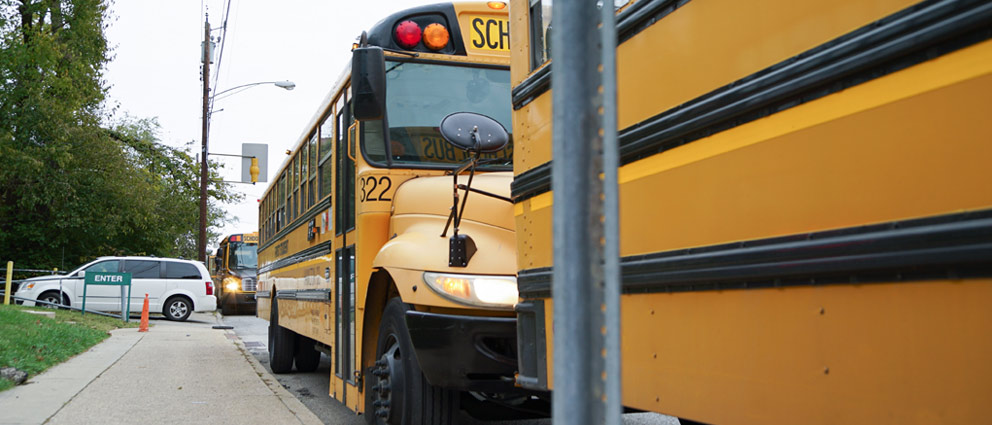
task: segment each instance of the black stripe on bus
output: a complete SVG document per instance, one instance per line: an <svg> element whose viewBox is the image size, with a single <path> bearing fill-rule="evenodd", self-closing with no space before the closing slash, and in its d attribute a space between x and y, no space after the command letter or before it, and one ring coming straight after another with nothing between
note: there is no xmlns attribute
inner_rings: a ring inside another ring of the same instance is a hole
<svg viewBox="0 0 992 425"><path fill-rule="evenodd" d="M992 210L979 211L758 240L621 258L622 290L625 294L770 288L800 286L908 282L928 280L992 277ZM521 271L518 275L518 287L522 298L543 298L551 296L552 268L538 268Z"/></svg>
<svg viewBox="0 0 992 425"><path fill-rule="evenodd" d="M332 251L331 241L326 241L300 251L276 261L266 264L258 269L258 274L270 272L296 264L311 260L318 257L330 255Z"/></svg>
<svg viewBox="0 0 992 425"><path fill-rule="evenodd" d="M517 110L528 104L533 100L550 89L551 83L551 69L552 63L547 63L543 67L527 78L520 84L512 89L511 93L511 97L514 110Z"/></svg>
<svg viewBox="0 0 992 425"><path fill-rule="evenodd" d="M270 298L271 296L271 291L265 290L267 291L256 291L255 295L256 299L261 298Z"/></svg>
<svg viewBox="0 0 992 425"><path fill-rule="evenodd" d="M621 166L630 163L866 82L992 38L992 3L977 1L935 1L921 3L747 77L725 86L619 132ZM524 177L515 187L532 189L530 191L516 190L512 192L516 202L538 195L550 189L551 171L549 167Z"/></svg>
<svg viewBox="0 0 992 425"><path fill-rule="evenodd" d="M653 25L659 20L663 18L691 1L689 0L642 0L635 3L617 15L616 20L616 25L618 45L633 37L637 34Z"/></svg>
<svg viewBox="0 0 992 425"><path fill-rule="evenodd" d="M651 26L659 20L690 1L691 0L642 0L635 3L616 16L616 24L618 45L631 38L638 33ZM549 90L551 86L551 68L554 63L548 63L535 73L529 76L519 85L512 90L511 96L513 106L515 110L522 108L541 95Z"/></svg>
<svg viewBox="0 0 992 425"><path fill-rule="evenodd" d="M294 290L296 289L284 290L276 290L276 299L308 300L306 301L330 301L331 295L331 289L306 289Z"/></svg>
<svg viewBox="0 0 992 425"><path fill-rule="evenodd" d="M551 191L551 162L548 162L515 176L511 183L511 191L514 202L518 202L533 196ZM518 199L519 194L535 194L528 196Z"/></svg>
<svg viewBox="0 0 992 425"><path fill-rule="evenodd" d="M331 205L330 197L326 197L294 220L286 225L272 237L266 239L265 243L259 245L258 251L262 251L274 244L280 242L283 238L306 222L321 214L328 209Z"/></svg>

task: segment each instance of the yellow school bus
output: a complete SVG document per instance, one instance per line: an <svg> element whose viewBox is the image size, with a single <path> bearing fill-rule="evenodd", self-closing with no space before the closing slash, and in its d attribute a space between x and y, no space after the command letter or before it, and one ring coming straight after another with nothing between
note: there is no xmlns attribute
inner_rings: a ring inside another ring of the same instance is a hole
<svg viewBox="0 0 992 425"><path fill-rule="evenodd" d="M211 258L211 274L217 289L218 306L224 314L243 312L254 314L256 305L255 296L257 281L257 248L259 240L258 232L228 235L221 240L215 253Z"/></svg>
<svg viewBox="0 0 992 425"><path fill-rule="evenodd" d="M992 220L992 40L992 4L984 1L853 0L671 1L640 0L617 7L617 39L621 293L622 399L625 406L713 424L975 424L992 419ZM552 338L552 226L551 75L564 71L550 61L551 1L512 0L511 7L513 118L515 144L513 197L517 236L520 385L536 389L554 388Z"/></svg>
<svg viewBox="0 0 992 425"><path fill-rule="evenodd" d="M270 321L268 349L273 372L315 371L322 351L332 358L329 395L375 423L448 423L462 406L486 409L488 404L524 404L532 397L514 386L516 329L513 306L517 301L515 241L510 186L512 178L512 145L484 154L473 175L460 170L470 155L442 139L440 121L456 111L484 114L510 130L509 20L504 2L466 2L422 6L391 14L360 36L353 48L353 64L339 77L294 145L260 204L259 278L257 316ZM452 257L453 231L459 224L461 234L471 237L461 258ZM367 98L378 99L383 110L374 115L365 107ZM450 222L453 192L461 199L457 220ZM458 185L471 186L471 196ZM475 395L461 400L465 390Z"/></svg>

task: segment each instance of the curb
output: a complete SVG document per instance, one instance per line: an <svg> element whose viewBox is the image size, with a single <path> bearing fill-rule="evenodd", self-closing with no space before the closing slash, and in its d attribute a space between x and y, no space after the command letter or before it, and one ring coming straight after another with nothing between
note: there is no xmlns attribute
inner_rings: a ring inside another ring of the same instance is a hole
<svg viewBox="0 0 992 425"><path fill-rule="evenodd" d="M255 371L259 378L269 389L298 420L302 424L322 425L324 423L300 401L280 384L274 376L267 372L254 356L246 347L243 342L233 330L225 330L224 332L228 339L232 341Z"/></svg>

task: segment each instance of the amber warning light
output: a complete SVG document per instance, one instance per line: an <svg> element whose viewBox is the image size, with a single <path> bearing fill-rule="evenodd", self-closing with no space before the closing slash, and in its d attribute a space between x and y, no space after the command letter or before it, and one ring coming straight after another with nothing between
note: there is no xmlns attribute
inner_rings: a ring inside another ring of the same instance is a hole
<svg viewBox="0 0 992 425"><path fill-rule="evenodd" d="M505 2L497 1L491 1L487 3L490 8L496 10L501 10L505 8L506 7L506 3Z"/></svg>
<svg viewBox="0 0 992 425"><path fill-rule="evenodd" d="M443 25L436 23L432 23L425 28L423 34L423 40L425 45L432 50L439 50L447 46L449 39L449 32Z"/></svg>

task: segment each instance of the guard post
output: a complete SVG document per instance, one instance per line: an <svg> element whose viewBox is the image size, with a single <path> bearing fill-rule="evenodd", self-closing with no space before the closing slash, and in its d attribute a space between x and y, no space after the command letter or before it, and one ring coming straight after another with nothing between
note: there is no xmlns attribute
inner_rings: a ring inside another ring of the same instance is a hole
<svg viewBox="0 0 992 425"><path fill-rule="evenodd" d="M121 298L121 317L125 322L129 322L129 312L131 289L131 273L92 272L86 272L85 276L82 306L82 314L85 315L86 307L87 286L91 285L120 286ZM125 297L125 285L127 288Z"/></svg>
<svg viewBox="0 0 992 425"><path fill-rule="evenodd" d="M7 265L6 278L4 297L4 305L9 305L10 301L13 264L13 261L8 261Z"/></svg>

